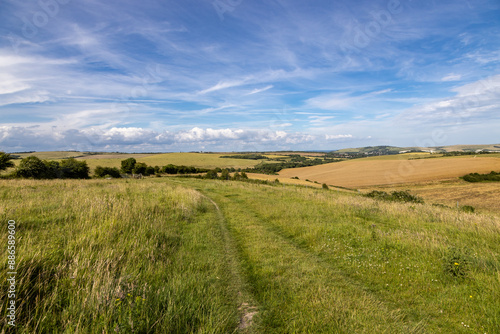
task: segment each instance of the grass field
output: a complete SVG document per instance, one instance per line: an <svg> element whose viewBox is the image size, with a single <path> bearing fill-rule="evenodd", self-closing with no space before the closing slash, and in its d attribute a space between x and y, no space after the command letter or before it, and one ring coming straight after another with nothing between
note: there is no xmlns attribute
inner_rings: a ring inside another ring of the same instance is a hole
<svg viewBox="0 0 500 334"><path fill-rule="evenodd" d="M170 178L147 178L142 180L0 180L0 212L3 221L16 220L18 333L66 332L105 333L475 333L496 333L500 327L500 225L497 215L469 214L428 205L381 202L354 194L285 185L262 185L239 182ZM6 314L6 290L1 289L0 313ZM5 262L0 278L5 282L7 269ZM6 323L2 322L0 332L6 332ZM5 246L0 253L6 259Z"/></svg>
<svg viewBox="0 0 500 334"><path fill-rule="evenodd" d="M259 160L220 158L220 156L230 154L194 153L167 153L163 154L155 154L142 157L136 157L137 162L143 162L151 166L163 166L169 164L191 166L203 168L214 168L218 167L223 168L243 168L252 167L259 163ZM88 161L86 162L92 170L99 165L105 167L121 167L121 160L126 158L111 158L107 157L99 158L99 156L93 156L92 159L85 157L79 159Z"/></svg>
<svg viewBox="0 0 500 334"><path fill-rule="evenodd" d="M297 177L327 184L352 188L370 187L380 185L424 182L456 178L472 172L487 173L493 170L500 170L500 157L485 157L479 156L475 158L466 156L429 159L409 160L407 155L400 159L396 156L386 156L352 160L316 166L292 169L286 169L279 172L280 177Z"/></svg>

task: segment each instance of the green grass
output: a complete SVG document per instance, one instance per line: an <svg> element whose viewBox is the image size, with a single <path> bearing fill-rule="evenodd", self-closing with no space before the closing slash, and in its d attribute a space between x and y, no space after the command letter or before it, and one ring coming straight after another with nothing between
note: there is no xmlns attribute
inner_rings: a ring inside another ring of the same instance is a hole
<svg viewBox="0 0 500 334"><path fill-rule="evenodd" d="M124 332L162 333L496 333L500 327L500 227L498 216L473 214L422 204L379 201L354 194L302 187L177 178L151 178L142 180L27 181L0 180L1 215L3 220L14 219L18 222L19 250L19 333L49 332ZM1 291L2 311L5 313L5 291ZM0 278L5 280L5 267Z"/></svg>
<svg viewBox="0 0 500 334"><path fill-rule="evenodd" d="M191 166L203 168L214 168L218 167L223 168L243 168L252 167L259 163L259 160L220 158L223 154L199 153L166 153L164 154L155 154L144 157L140 157L136 158L137 162L143 162L150 166L164 166L169 164L178 165ZM111 167L116 167L120 168L123 158L117 155L117 158L111 158L87 159L84 157L79 159L86 160L92 171L96 166Z"/></svg>
<svg viewBox="0 0 500 334"><path fill-rule="evenodd" d="M228 251L212 204L195 191L170 185L153 180L145 182L125 181L13 181L0 183L0 195L2 199L1 221L16 219L18 265L17 270L18 292L17 333L100 333L105 332L134 333L232 333L239 324L237 287L227 257ZM6 289L2 289L0 312L6 314ZM5 260L0 276L5 283L6 267ZM2 246L2 257L7 259L5 250ZM6 322L2 321L0 328L5 329Z"/></svg>

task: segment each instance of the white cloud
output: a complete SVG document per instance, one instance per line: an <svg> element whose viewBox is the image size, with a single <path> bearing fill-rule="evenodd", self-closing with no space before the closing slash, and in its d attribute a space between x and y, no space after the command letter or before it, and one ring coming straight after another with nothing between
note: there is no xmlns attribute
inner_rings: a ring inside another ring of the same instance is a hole
<svg viewBox="0 0 500 334"><path fill-rule="evenodd" d="M458 81L463 77L459 74L456 74L452 73L442 78L441 81L445 82L450 81Z"/></svg>
<svg viewBox="0 0 500 334"><path fill-rule="evenodd" d="M422 105L418 105L407 110L396 118L396 122L406 122L410 121L424 124L433 123L444 125L462 125L469 122L475 122L481 120L487 120L498 119L500 116L500 75L496 75L468 84L454 88L452 91L457 93L454 97L433 101Z"/></svg>
<svg viewBox="0 0 500 334"><path fill-rule="evenodd" d="M63 129L56 127L38 127L0 126L0 145L6 150L10 151L33 150L66 150L70 149L87 150L150 151L169 151L209 149L220 150L234 150L238 148L257 150L266 148L271 149L278 147L287 148L293 148L289 145L308 145L319 137L306 134L256 129L219 129L195 127L191 129L174 132L168 131L159 132L137 127L113 127L109 129L89 128L84 130L70 129Z"/></svg>
<svg viewBox="0 0 500 334"><path fill-rule="evenodd" d="M339 134L337 135L325 135L325 139L328 140L345 139L349 139L353 138L353 135L349 134Z"/></svg>
<svg viewBox="0 0 500 334"><path fill-rule="evenodd" d="M275 86L271 85L269 85L263 88L257 89L257 88L246 94L247 95L251 95L266 91L267 90L271 89Z"/></svg>

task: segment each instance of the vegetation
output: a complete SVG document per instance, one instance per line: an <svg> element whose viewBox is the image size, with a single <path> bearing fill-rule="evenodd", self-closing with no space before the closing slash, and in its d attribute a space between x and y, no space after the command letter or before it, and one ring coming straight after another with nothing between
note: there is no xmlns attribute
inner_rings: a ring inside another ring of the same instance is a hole
<svg viewBox="0 0 500 334"><path fill-rule="evenodd" d="M388 201L408 202L415 203L424 203L423 199L420 197L413 195L408 191L394 191L389 194L388 192L374 190L365 195L366 196L371 198L380 199Z"/></svg>
<svg viewBox="0 0 500 334"><path fill-rule="evenodd" d="M12 155L8 154L4 152L0 152L0 171L6 170L7 168L14 167L14 163L11 160L13 159Z"/></svg>
<svg viewBox="0 0 500 334"><path fill-rule="evenodd" d="M73 158L64 159L60 162L54 161L41 160L35 156L28 156L22 160L12 175L15 177L25 178L42 179L71 178L69 179L84 179L89 178L89 168L85 161L78 161Z"/></svg>
<svg viewBox="0 0 500 334"><path fill-rule="evenodd" d="M221 156L218 158L240 159L247 159L254 160L269 159L265 156L260 154L254 153L250 153L252 154L237 154L231 155Z"/></svg>
<svg viewBox="0 0 500 334"><path fill-rule="evenodd" d="M496 172L492 171L488 174L470 173L460 178L468 182L481 182L496 181L496 182L500 181L500 172Z"/></svg>
<svg viewBox="0 0 500 334"><path fill-rule="evenodd" d="M122 160L121 163L121 171L124 173L128 174L132 174L135 166L137 162L135 158L127 158L129 159Z"/></svg>
<svg viewBox="0 0 500 334"><path fill-rule="evenodd" d="M154 182L162 179L152 179L139 181L122 179L77 181L69 180L4 182L0 183L0 191L5 210L0 212L2 221L15 219L18 241L16 252L20 257L16 270L17 309L16 316L17 333L209 333L232 333L239 325L238 291L243 291L229 261L232 251L222 237L224 233L211 203L196 191L167 184ZM0 293L0 312L6 315L7 297L5 288ZM1 321L0 332L7 330L6 321ZM0 272L0 278L5 282L7 269ZM2 247L1 255L7 259L6 247Z"/></svg>
<svg viewBox="0 0 500 334"><path fill-rule="evenodd" d="M17 332L158 333L443 333L479 332L494 333L500 326L500 292L497 288L500 268L500 227L497 216L473 214L418 203L394 202L356 195L276 184L258 184L190 178L149 178L144 180L0 180L0 193L4 210L0 212L2 220L16 219L16 236L23 239L15 249L22 257L17 268L18 307ZM0 312L6 313L6 289L0 291ZM1 270L0 279L5 281L7 270ZM6 247L0 253L6 258Z"/></svg>
<svg viewBox="0 0 500 334"><path fill-rule="evenodd" d="M482 150L480 151L457 151L447 152L443 153L443 156L465 156L490 154L493 154L497 152L491 152L486 150Z"/></svg>
<svg viewBox="0 0 500 334"><path fill-rule="evenodd" d="M257 165L253 168L244 170L247 172L269 174L273 175L276 174L283 169L287 169L303 167L313 166L342 161L341 159L325 158L319 159L321 158L309 159L306 157L298 155L290 155L291 158L290 161L273 163L261 163Z"/></svg>
<svg viewBox="0 0 500 334"><path fill-rule="evenodd" d="M103 177L120 178L121 176L120 172L118 169L118 168L107 167L97 166L94 171L94 176L97 177Z"/></svg>

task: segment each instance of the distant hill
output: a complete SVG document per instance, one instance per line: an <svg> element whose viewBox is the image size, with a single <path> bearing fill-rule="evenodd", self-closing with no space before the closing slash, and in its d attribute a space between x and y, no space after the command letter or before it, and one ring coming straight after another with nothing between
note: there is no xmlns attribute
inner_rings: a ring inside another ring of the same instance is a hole
<svg viewBox="0 0 500 334"><path fill-rule="evenodd" d="M447 146L425 147L406 147L384 146L370 146L358 148L348 148L335 151L335 152L340 153L358 153L370 155L383 155L404 153L411 152L420 152L420 151L436 153L455 152L468 152L485 151L500 152L500 144L488 144L486 145L453 145Z"/></svg>

